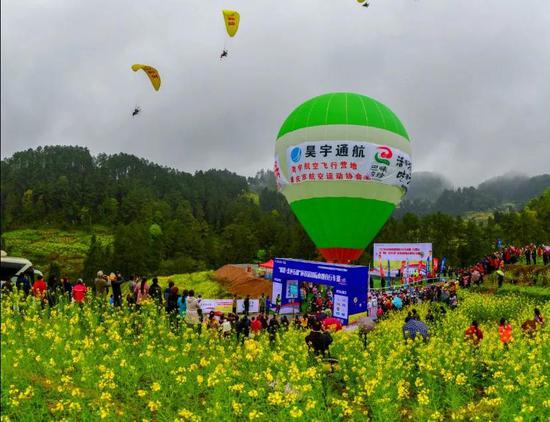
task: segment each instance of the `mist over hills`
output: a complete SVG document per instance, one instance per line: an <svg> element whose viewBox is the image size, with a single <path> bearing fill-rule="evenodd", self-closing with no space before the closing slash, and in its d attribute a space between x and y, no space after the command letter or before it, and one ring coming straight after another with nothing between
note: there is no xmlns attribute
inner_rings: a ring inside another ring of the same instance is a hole
<svg viewBox="0 0 550 422"><path fill-rule="evenodd" d="M419 215L424 215L436 212L441 212L453 215L462 215L469 212L482 211L496 211L519 210L531 199L542 194L546 188L550 187L550 173L531 177L523 174L511 173L489 179L476 186L452 188L449 181L437 173L423 172L413 175L413 181L409 192L398 208L394 211L394 216L400 217L409 212Z"/></svg>
<svg viewBox="0 0 550 422"><path fill-rule="evenodd" d="M451 181L441 174L430 172L418 172L413 174L412 182L406 196L394 213L394 217L401 217L409 212L419 215L425 215L438 212L454 215L462 215L470 212L519 210L531 199L541 195L546 188L550 187L550 173L531 177L523 174L515 173L509 173L489 179L481 183L476 187L454 187ZM252 190L259 191L264 188L275 190L275 180L272 171L261 170L254 178L248 178L248 183Z"/></svg>
<svg viewBox="0 0 550 422"><path fill-rule="evenodd" d="M146 189L148 193L145 197L165 197L180 196L207 215L216 216L213 220L219 221L220 208L228 200L248 190L257 194L268 195L281 207L285 201L277 194L273 170L261 170L253 177L246 178L226 170L200 171L192 174L158 165L132 155L122 153L109 156L103 154L93 157L85 147L52 146L19 152L2 160L2 208L5 226L22 213L24 206L46 206L49 216L57 212L55 220L64 216L64 220L73 221L81 219L82 208L86 207L91 215L102 214L107 218L108 198L115 198L121 203L136 185L141 190ZM463 215L471 212L519 210L531 199L541 195L546 188L550 187L550 173L531 177L523 174L511 173L489 179L474 187L455 187L445 176L432 172L416 172L413 177L409 191L393 216L399 218L409 212L419 215L441 212L452 215Z"/></svg>
<svg viewBox="0 0 550 422"><path fill-rule="evenodd" d="M431 172L415 172L408 190L406 198L409 200L426 200L430 201L442 194L446 190L451 190L454 188L452 182L442 175Z"/></svg>

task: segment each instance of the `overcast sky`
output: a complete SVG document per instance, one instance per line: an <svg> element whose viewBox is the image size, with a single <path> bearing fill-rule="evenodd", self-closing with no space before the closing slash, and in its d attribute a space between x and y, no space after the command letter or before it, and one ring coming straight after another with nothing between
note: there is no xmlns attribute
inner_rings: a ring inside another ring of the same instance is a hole
<svg viewBox="0 0 550 422"><path fill-rule="evenodd" d="M226 168L247 176L262 168L272 168L274 139L287 114L308 98L331 91L350 91L365 94L385 103L399 116L412 138L414 170L443 172L455 185L476 184L487 178L514 170L534 175L550 171L550 2L546 0L485 0L481 1L437 0L372 0L370 8L363 8L353 0L168 0L156 1L130 0L1 0L1 141L3 159L19 150L50 144L86 145L93 154L125 152L189 172L211 168ZM229 58L220 62L219 55L227 38L220 9L233 7L242 14L238 35L227 43ZM157 66L163 80L160 92L154 92L142 72L133 73L129 67L135 62ZM135 119L130 114L137 103L143 110Z"/></svg>

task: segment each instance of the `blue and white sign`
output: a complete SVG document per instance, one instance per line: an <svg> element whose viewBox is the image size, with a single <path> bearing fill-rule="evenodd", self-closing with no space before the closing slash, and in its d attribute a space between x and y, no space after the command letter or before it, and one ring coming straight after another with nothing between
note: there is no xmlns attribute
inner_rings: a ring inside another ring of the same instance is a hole
<svg viewBox="0 0 550 422"><path fill-rule="evenodd" d="M345 324L356 314L364 314L367 310L368 282L369 267L363 266L357 266L325 263L310 261L291 259L275 258L273 272L273 299L280 293L282 306L292 306L301 301L300 291L297 287L299 283L308 282L329 286L333 288L334 298L333 307L333 315Z"/></svg>

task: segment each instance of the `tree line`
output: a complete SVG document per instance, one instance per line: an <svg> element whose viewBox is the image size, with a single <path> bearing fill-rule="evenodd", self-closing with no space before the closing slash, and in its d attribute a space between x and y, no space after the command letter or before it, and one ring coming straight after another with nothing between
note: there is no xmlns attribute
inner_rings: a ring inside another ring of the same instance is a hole
<svg viewBox="0 0 550 422"><path fill-rule="evenodd" d="M115 268L124 273L171 274L216 268L227 263L244 263L280 256L309 259L320 259L313 244L291 211L285 199L273 189L270 172L260 172L256 178L246 178L226 170L200 171L192 174L161 166L128 154L100 155L93 157L86 148L74 146L48 146L19 152L1 162L1 231L24 228L58 227L64 229L85 229L91 232L99 225L114 233L114 243L106 245L93 238L84 267L85 276L89 276L99 268ZM391 218L376 238L376 242L433 242L436 256L446 256L450 265L465 265L478 259L493 250L497 239L513 244L550 243L550 189L544 195L533 200L520 212L496 212L486 221L478 222L443 213L420 215L409 213L400 218ZM370 263L371 246L358 263Z"/></svg>

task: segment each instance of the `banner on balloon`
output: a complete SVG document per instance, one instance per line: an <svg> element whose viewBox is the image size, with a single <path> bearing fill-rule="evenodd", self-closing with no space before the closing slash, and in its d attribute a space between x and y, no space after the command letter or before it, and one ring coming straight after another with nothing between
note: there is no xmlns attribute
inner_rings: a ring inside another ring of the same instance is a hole
<svg viewBox="0 0 550 422"><path fill-rule="evenodd" d="M410 155L396 148L362 141L324 141L322 142L305 142L288 147L286 153L286 160L288 168L288 180L282 178L277 156L275 162L275 173L279 186L287 183L294 184L310 181L375 181L407 189L411 179L412 166Z"/></svg>

